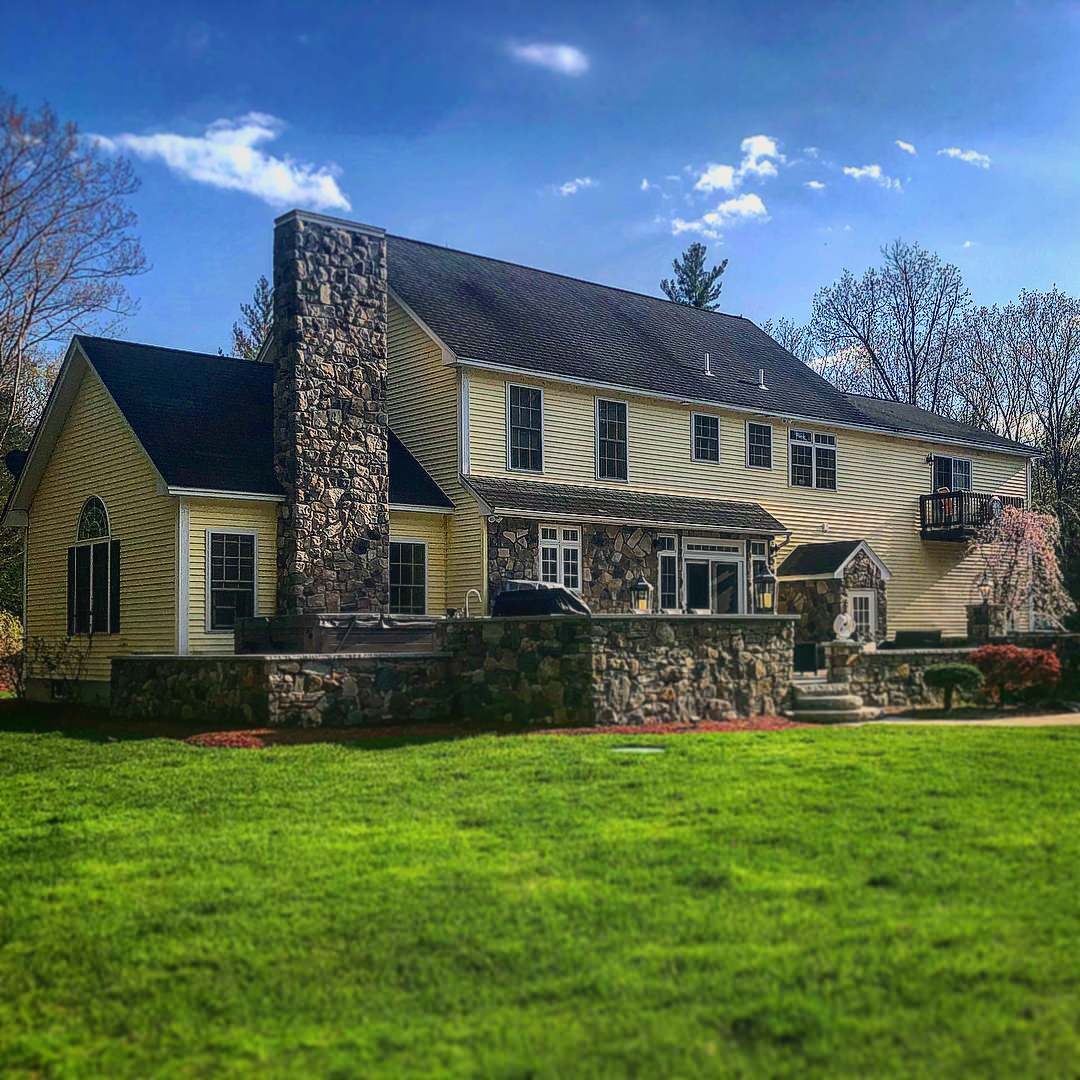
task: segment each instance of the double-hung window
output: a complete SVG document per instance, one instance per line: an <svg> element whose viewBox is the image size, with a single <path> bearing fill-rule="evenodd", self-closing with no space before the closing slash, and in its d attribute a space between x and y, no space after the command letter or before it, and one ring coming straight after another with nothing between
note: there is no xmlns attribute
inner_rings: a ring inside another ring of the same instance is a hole
<svg viewBox="0 0 1080 1080"><path fill-rule="evenodd" d="M772 427L767 424L748 422L747 427L747 465L752 468L772 469Z"/></svg>
<svg viewBox="0 0 1080 1080"><path fill-rule="evenodd" d="M234 629L239 618L253 617L256 611L256 563L257 535L252 531L236 532L207 530L207 630L212 631L228 631Z"/></svg>
<svg viewBox="0 0 1080 1080"><path fill-rule="evenodd" d="M392 614L413 615L426 615L427 547L423 542L411 541L392 541L390 545L389 558L389 609Z"/></svg>
<svg viewBox="0 0 1080 1080"><path fill-rule="evenodd" d="M935 455L933 461L933 486L935 491L942 489L951 490L972 490L972 463L970 459Z"/></svg>
<svg viewBox="0 0 1080 1080"><path fill-rule="evenodd" d="M540 388L509 384L508 389L508 465L511 470L538 472L543 471L543 394Z"/></svg>
<svg viewBox="0 0 1080 1080"><path fill-rule="evenodd" d="M794 428L789 431L789 456L790 482L791 486L835 490L837 485L836 437L832 434L812 432Z"/></svg>
<svg viewBox="0 0 1080 1080"><path fill-rule="evenodd" d="M597 478L626 481L628 477L628 442L627 403L620 401L597 399L596 405L597 469Z"/></svg>
<svg viewBox="0 0 1080 1080"><path fill-rule="evenodd" d="M709 414L691 413L692 431L692 460L698 462L718 463L720 459L720 424L719 417Z"/></svg>
<svg viewBox="0 0 1080 1080"><path fill-rule="evenodd" d="M659 608L665 611L676 610L678 606L678 565L677 542L675 537L662 535L657 538L658 566L658 582Z"/></svg>
<svg viewBox="0 0 1080 1080"><path fill-rule="evenodd" d="M581 533L578 527L540 526L540 580L545 583L558 584L575 591L581 588Z"/></svg>
<svg viewBox="0 0 1080 1080"><path fill-rule="evenodd" d="M103 502L97 496L90 496L83 505L76 529L76 543L67 549L67 627L69 636L80 634L92 635L118 633L120 629L120 541L111 537L108 513Z"/></svg>

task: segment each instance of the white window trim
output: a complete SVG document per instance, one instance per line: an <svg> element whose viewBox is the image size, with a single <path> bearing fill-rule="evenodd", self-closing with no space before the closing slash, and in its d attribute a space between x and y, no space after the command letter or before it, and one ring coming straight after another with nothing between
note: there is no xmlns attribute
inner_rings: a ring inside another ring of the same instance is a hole
<svg viewBox="0 0 1080 1080"><path fill-rule="evenodd" d="M531 385L525 382L507 381L505 396L505 409L506 469L511 472L538 475L543 475L545 471L546 457L545 446L546 440L545 421L546 401L543 387ZM540 401L541 469L529 469L513 466L512 461L511 428L510 413L510 395L512 387L538 391L540 395Z"/></svg>
<svg viewBox="0 0 1080 1080"><path fill-rule="evenodd" d="M259 542L257 529L224 527L205 528L205 577L204 581L205 603L205 616L204 629L207 634L220 635L234 635L235 629L224 628L212 629L211 540L212 535L241 535L254 537L253 554L253 587L254 591L253 614L259 616Z"/></svg>
<svg viewBox="0 0 1080 1080"><path fill-rule="evenodd" d="M629 484L631 472L630 427L630 409L628 400L615 397L597 396L594 400L594 464L595 478L604 482L613 483ZM599 436L599 406L601 402L621 404L625 407L626 423L626 478L608 477L602 477L599 472L600 459Z"/></svg>
<svg viewBox="0 0 1080 1080"><path fill-rule="evenodd" d="M666 539L672 540L674 544L673 548L662 550L657 548L657 578L655 591L657 610L667 612L677 612L682 610L680 603L680 586L681 582L680 567L681 558L680 539L677 534L669 533L660 533L657 540ZM665 558L672 558L675 562L675 605L671 607L662 607L662 588L661 561Z"/></svg>
<svg viewBox="0 0 1080 1080"><path fill-rule="evenodd" d="M692 462L718 466L722 460L721 434L722 424L722 417L718 414L697 410L690 412L690 456ZM696 456L695 419L700 417L717 420L717 456L715 460Z"/></svg>
<svg viewBox="0 0 1080 1080"><path fill-rule="evenodd" d="M770 423L766 423L755 420L747 420L745 426L745 461L746 467L763 471L771 471L775 462L775 447L774 426ZM770 462L769 466L750 464L750 425L769 429L770 435Z"/></svg>
<svg viewBox="0 0 1080 1080"><path fill-rule="evenodd" d="M426 616L429 612L430 602L430 590L429 586L430 570L430 555L428 541L418 538L398 536L391 536L388 542L392 544L409 544L422 546L424 550L424 610L422 614ZM403 614L390 612L397 618L420 617L414 613ZM387 586L388 607L389 611L389 567L388 569Z"/></svg>
<svg viewBox="0 0 1080 1080"><path fill-rule="evenodd" d="M459 464L462 475L469 476L471 472L470 411L470 383L468 371L463 369L460 374L458 413Z"/></svg>
<svg viewBox="0 0 1080 1080"><path fill-rule="evenodd" d="M848 609L854 622L854 602L857 597L869 597L870 640L877 641L878 635L877 592L873 589L857 589L848 591Z"/></svg>
<svg viewBox="0 0 1080 1080"><path fill-rule="evenodd" d="M575 593L581 593L583 588L583 548L584 530L582 526L569 523L553 523L541 522L538 526L537 570L536 581L546 584L557 584ZM565 585L563 553L565 548L576 549L577 555L578 586L572 588ZM558 580L554 582L544 582L542 569L543 565L543 551L545 547L556 547ZM563 529L575 529L578 537L577 541L568 541L563 538ZM543 540L542 530L546 528L556 530L557 540Z"/></svg>
<svg viewBox="0 0 1080 1080"><path fill-rule="evenodd" d="M687 568L690 562L709 562L709 609L707 614L713 614L713 607L715 603L714 586L711 564L715 562L734 564L737 568L738 579L736 596L737 602L737 611L733 614L744 615L748 613L747 594L747 575L746 542L739 540L718 540L713 537L684 537L681 563L682 567L680 582L682 591L683 607L692 613L703 613L701 609L688 609ZM739 551L689 551L686 546L693 543L706 544L711 543L737 545Z"/></svg>
<svg viewBox="0 0 1080 1080"><path fill-rule="evenodd" d="M795 490L806 491L836 492L840 490L840 473L839 440L834 432L818 430L813 428L799 425L791 425L787 430L787 457L788 461L787 474L788 487ZM811 476L812 482L811 486L797 485L793 483L793 461L791 451L792 442L790 437L794 431L809 434L811 438L810 446L812 451ZM825 448L833 450L834 454L836 481L834 488L822 487L817 485L817 454L819 445L813 437L819 434L832 436L834 440L833 444Z"/></svg>
<svg viewBox="0 0 1080 1080"><path fill-rule="evenodd" d="M938 459L947 459L954 463L951 467L951 471L955 471L955 461L967 462L971 483L971 487L967 489L959 489L953 488L949 490L963 491L968 490L973 492L976 490L975 483L975 462L973 458L947 454L940 454L934 453L929 466L930 472L930 493L937 493L938 489L935 484L936 466ZM1027 503L1030 505L1030 496Z"/></svg>

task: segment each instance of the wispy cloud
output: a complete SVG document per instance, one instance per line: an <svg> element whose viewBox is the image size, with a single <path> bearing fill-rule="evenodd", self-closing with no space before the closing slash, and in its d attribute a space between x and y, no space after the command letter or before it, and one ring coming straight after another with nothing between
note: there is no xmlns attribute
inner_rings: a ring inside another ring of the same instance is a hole
<svg viewBox="0 0 1080 1080"><path fill-rule="evenodd" d="M971 149L962 149L958 147L948 147L937 151L938 155L944 156L984 169L989 169L991 164L990 156Z"/></svg>
<svg viewBox="0 0 1080 1080"><path fill-rule="evenodd" d="M804 186L811 190L818 191L826 189L826 184L818 180L811 180L806 182Z"/></svg>
<svg viewBox="0 0 1080 1080"><path fill-rule="evenodd" d="M588 71L590 64L588 56L574 45L555 43L532 42L530 43L511 43L508 47L509 54L519 61L537 66L568 76L579 76Z"/></svg>
<svg viewBox="0 0 1080 1080"><path fill-rule="evenodd" d="M339 169L331 164L318 166L268 154L260 146L278 139L285 127L284 121L268 114L253 112L233 119L218 119L198 137L165 132L146 135L127 133L110 136L94 135L89 137L106 150L128 152L142 159L160 161L176 174L217 188L245 192L275 206L299 206L322 210L351 210L351 204L338 185Z"/></svg>
<svg viewBox="0 0 1080 1080"><path fill-rule="evenodd" d="M557 194L564 197L574 195L582 190L598 186L598 182L589 176L576 177L561 184L556 186L555 190Z"/></svg>
<svg viewBox="0 0 1080 1080"><path fill-rule="evenodd" d="M843 173L857 181L871 181L886 189L902 191L902 184L900 180L887 176L883 171L880 165L875 163L858 167L846 165L843 169Z"/></svg>
<svg viewBox="0 0 1080 1080"><path fill-rule="evenodd" d="M651 185L647 178L642 178L640 185L640 189L642 192L646 192L656 185Z"/></svg>
<svg viewBox="0 0 1080 1080"><path fill-rule="evenodd" d="M719 239L723 228L751 221L764 222L769 220L767 209L760 197L754 193L745 193L724 201L697 219L688 220L678 217L671 221L672 235L678 235L688 232L697 233L712 239Z"/></svg>
<svg viewBox="0 0 1080 1080"><path fill-rule="evenodd" d="M969 249L975 246L975 242L969 239L963 241L962 246L963 249Z"/></svg>
<svg viewBox="0 0 1080 1080"><path fill-rule="evenodd" d="M802 153L808 157L815 159L819 157L820 151L818 147L814 146L807 146L802 148Z"/></svg>
<svg viewBox="0 0 1080 1080"><path fill-rule="evenodd" d="M917 156L917 152L916 147L911 143L903 140L895 139L895 145L902 151L913 156Z"/></svg>
<svg viewBox="0 0 1080 1080"><path fill-rule="evenodd" d="M693 189L704 192L721 191L734 191L748 177L763 179L777 176L777 164L782 164L787 160L780 151L777 140L767 135L753 135L742 139L740 146L743 156L738 167L732 165L710 162L698 175Z"/></svg>

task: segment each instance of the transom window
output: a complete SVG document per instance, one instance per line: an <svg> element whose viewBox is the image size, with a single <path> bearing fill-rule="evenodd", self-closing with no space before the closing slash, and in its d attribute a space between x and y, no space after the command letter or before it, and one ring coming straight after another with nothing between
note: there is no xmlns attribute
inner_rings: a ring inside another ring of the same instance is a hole
<svg viewBox="0 0 1080 1080"><path fill-rule="evenodd" d="M626 402L598 399L596 405L597 443L597 474L599 479L627 480L628 474L627 460L628 456L627 407Z"/></svg>
<svg viewBox="0 0 1080 1080"><path fill-rule="evenodd" d="M799 429L790 429L789 437L790 485L801 487L835 490L837 485L836 437L832 434L812 432Z"/></svg>
<svg viewBox="0 0 1080 1080"><path fill-rule="evenodd" d="M747 466L754 468L772 469L772 429L770 425L750 422L747 426Z"/></svg>
<svg viewBox="0 0 1080 1080"><path fill-rule="evenodd" d="M968 459L937 455L935 453L933 463L933 487L935 491L940 489L955 490L972 490L972 461Z"/></svg>
<svg viewBox="0 0 1080 1080"><path fill-rule="evenodd" d="M659 536L657 540L659 586L658 591L660 609L668 611L678 609L678 566L677 543L675 536Z"/></svg>
<svg viewBox="0 0 1080 1080"><path fill-rule="evenodd" d="M119 633L120 628L120 541L110 537L110 525L106 507L100 498L91 495L83 505L76 527L76 543L67 550L67 624L69 636Z"/></svg>
<svg viewBox="0 0 1080 1080"><path fill-rule="evenodd" d="M510 384L508 388L508 429L509 469L538 472L543 471L543 396L540 388Z"/></svg>
<svg viewBox="0 0 1080 1080"><path fill-rule="evenodd" d="M540 526L540 580L545 583L558 584L575 591L581 588L581 533L578 527Z"/></svg>
<svg viewBox="0 0 1080 1080"><path fill-rule="evenodd" d="M389 609L392 614L419 615L426 614L427 548L423 542L409 541L392 541L390 545L389 562Z"/></svg>
<svg viewBox="0 0 1080 1080"><path fill-rule="evenodd" d="M207 602L208 606L207 627L209 631L226 631L234 629L238 619L254 616L256 609L256 534L252 532L229 532L208 530L207 535Z"/></svg>
<svg viewBox="0 0 1080 1080"><path fill-rule="evenodd" d="M720 461L720 424L719 417L707 414L692 413L692 457L694 461L715 463Z"/></svg>

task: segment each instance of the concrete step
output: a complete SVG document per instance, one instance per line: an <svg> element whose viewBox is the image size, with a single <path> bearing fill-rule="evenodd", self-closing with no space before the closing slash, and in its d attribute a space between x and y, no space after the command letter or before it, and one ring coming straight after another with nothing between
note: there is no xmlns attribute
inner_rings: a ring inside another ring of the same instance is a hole
<svg viewBox="0 0 1080 1080"><path fill-rule="evenodd" d="M865 707L843 709L791 710L787 712L787 717L797 723L818 724L826 725L848 723L876 718L881 710Z"/></svg>
<svg viewBox="0 0 1080 1080"><path fill-rule="evenodd" d="M804 695L796 691L792 706L793 710L798 711L808 710L809 711L849 710L861 708L864 702L860 696L848 693L838 693Z"/></svg>
<svg viewBox="0 0 1080 1080"><path fill-rule="evenodd" d="M807 697L827 696L841 696L850 694L850 685L846 683L819 681L806 681L792 680L792 689L799 695Z"/></svg>

